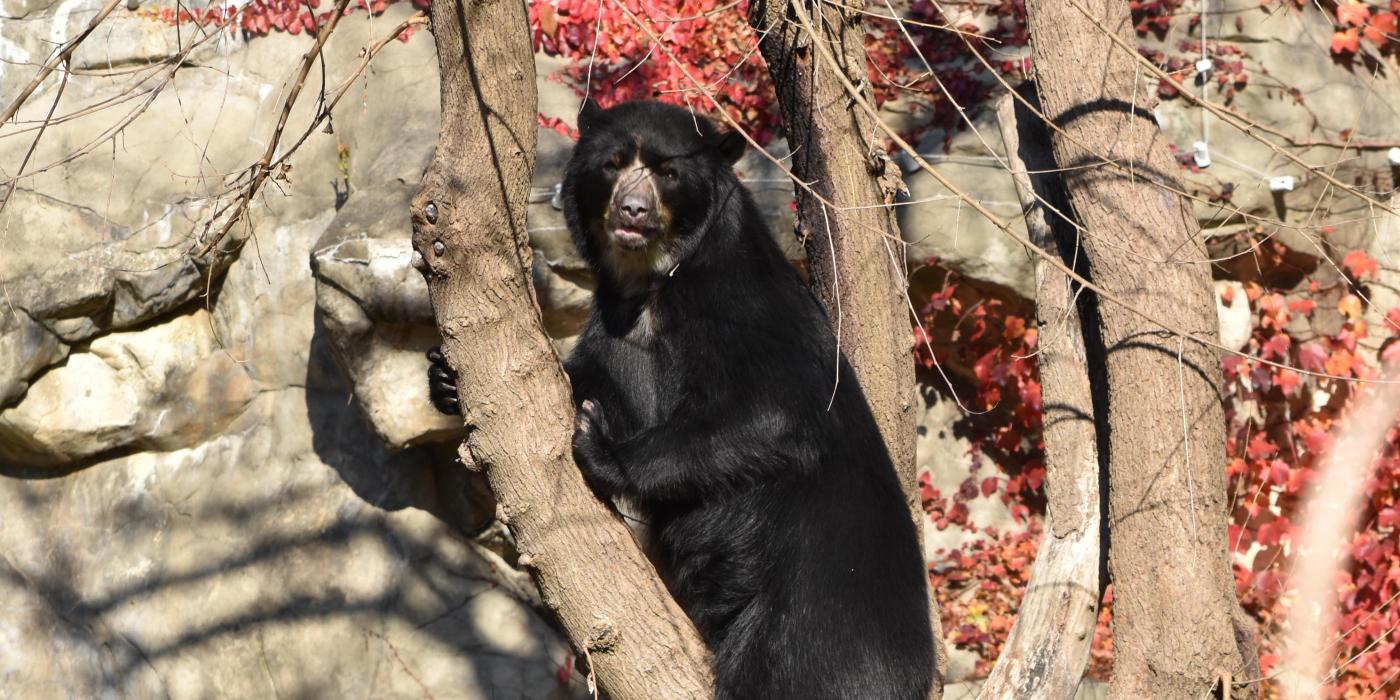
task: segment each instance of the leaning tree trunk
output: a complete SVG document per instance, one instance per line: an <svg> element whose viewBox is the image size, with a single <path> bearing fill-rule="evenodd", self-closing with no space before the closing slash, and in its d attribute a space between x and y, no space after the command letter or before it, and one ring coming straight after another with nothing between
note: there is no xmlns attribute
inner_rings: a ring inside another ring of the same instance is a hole
<svg viewBox="0 0 1400 700"><path fill-rule="evenodd" d="M431 16L440 65L442 121L439 144L412 205L414 262L426 276L447 359L458 374L459 398L468 432L461 454L464 462L485 470L500 505L499 514L516 538L521 564L531 571L547 606L552 609L574 646L585 655L603 688L612 699L710 698L712 684L703 644L623 525L588 489L569 455L573 409L559 360L543 329L530 277L531 258L525 225L527 196L534 164L537 126L535 71L524 0L432 0Z"/></svg>
<svg viewBox="0 0 1400 700"><path fill-rule="evenodd" d="M1040 332L1037 356L1042 391L1047 501L1046 527L1016 619L999 656L978 697L987 699L1050 700L1073 697L1088 663L1104 584L1102 577L1100 458L1097 449L1094 398L1089 375L1082 321L1098 317L1095 297L1079 293L1080 287L1044 260L1036 261L1036 312ZM1074 268L1081 267L1073 254L1074 226L1060 215L1069 209L1060 174L1050 153L1048 129L1009 93L997 104L997 115L1010 169L1032 243ZM1033 86L1020 91L1034 101Z"/></svg>
<svg viewBox="0 0 1400 700"><path fill-rule="evenodd" d="M1178 338L1125 309L1102 304L1099 325L1104 362L1090 364L1107 404L1107 455L1109 459L1110 563L1114 593L1115 664L1111 697L1198 698L1209 695L1221 679L1244 679L1249 642L1238 643L1234 632L1238 610L1227 550L1224 424L1219 395L1219 357L1214 349ZM1198 337L1211 338L1218 334L1209 265L1196 222L1179 197L1160 185L1178 187L1175 163L1151 113L1151 91L1138 89L1132 59L1116 51L1108 35L1080 9L1086 4L1061 0L1026 0L1035 77L1045 113L1053 121L1052 146L1083 235L1079 238L1091 281L1139 309L1157 316L1168 315L1178 327ZM1131 41L1129 7L1120 0L1093 0L1087 4L1099 24ZM1101 163L1100 157L1126 164L1131 172Z"/></svg>
<svg viewBox="0 0 1400 700"><path fill-rule="evenodd" d="M915 462L914 369L909 314L905 293L903 246L893 209L888 207L901 185L897 167L883 155L883 141L871 138L875 132L864 113L850 108L850 99L840 82L827 75L828 66L812 53L810 38L801 25L787 18L787 0L755 0L750 7L750 23L767 34L759 45L776 88L794 175L832 205L828 206L803 187L796 187L797 220L814 290L828 313L842 351L853 367L891 453L916 522L923 522ZM834 4L821 6L813 16L830 51L841 61L851 82L859 84L866 74L861 15Z"/></svg>
<svg viewBox="0 0 1400 700"><path fill-rule="evenodd" d="M841 349L852 366L889 449L922 544L924 515L919 491L915 449L914 370L903 243L891 203L903 187L897 167L886 156L867 115L856 109L842 84L829 73L833 69L813 52L812 39L821 40L852 84L866 85L865 28L858 10L837 4L811 4L816 37L789 15L808 11L785 0L755 0L750 6L750 23L764 35L759 47L775 85L791 159L791 174L812 189L796 187L797 220L814 291L826 310ZM930 696L940 698L946 659L936 598L928 596L939 670Z"/></svg>

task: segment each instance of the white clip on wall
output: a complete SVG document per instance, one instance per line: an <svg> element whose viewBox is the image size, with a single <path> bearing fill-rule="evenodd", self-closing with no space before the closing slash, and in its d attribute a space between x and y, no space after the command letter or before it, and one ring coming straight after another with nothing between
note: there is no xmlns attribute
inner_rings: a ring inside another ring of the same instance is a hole
<svg viewBox="0 0 1400 700"><path fill-rule="evenodd" d="M1211 164L1211 158L1208 145L1205 141L1198 141L1193 144L1193 159L1196 166L1203 169L1208 168Z"/></svg>

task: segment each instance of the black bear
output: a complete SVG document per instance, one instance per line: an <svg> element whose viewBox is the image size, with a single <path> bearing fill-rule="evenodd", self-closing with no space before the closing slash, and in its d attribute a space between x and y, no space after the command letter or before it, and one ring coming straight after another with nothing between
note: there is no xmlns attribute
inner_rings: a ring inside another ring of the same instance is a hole
<svg viewBox="0 0 1400 700"><path fill-rule="evenodd" d="M935 662L922 554L890 457L853 371L840 353L823 309L773 240L750 194L732 171L746 144L742 137L678 107L652 102L629 102L604 111L589 101L579 117L580 136L561 185L564 211L574 242L596 273L595 308L566 364L578 412L574 441L575 460L599 495L628 497L649 523L655 559L664 579L713 651L717 697L725 700L924 699L930 690ZM430 373L433 399L442 410L456 412L454 380L438 356Z"/></svg>

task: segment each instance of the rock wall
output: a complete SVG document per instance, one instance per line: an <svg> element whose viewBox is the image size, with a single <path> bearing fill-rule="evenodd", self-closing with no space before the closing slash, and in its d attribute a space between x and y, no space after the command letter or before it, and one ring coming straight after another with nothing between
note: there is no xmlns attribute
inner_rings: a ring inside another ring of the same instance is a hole
<svg viewBox="0 0 1400 700"><path fill-rule="evenodd" d="M316 134L294 160L289 180L271 184L252 212L254 229L237 231L221 263L186 257L193 224L223 180L257 158L271 132L292 62L306 50L305 37L225 38L196 53L142 115L80 159L41 171L121 121L126 104L48 129L0 223L0 581L0 697L430 697L495 699L585 697L586 690L562 668L570 653L523 581L505 562L510 547L491 526L495 507L435 440L450 438L449 424L413 404L425 397L420 351L434 340L418 274L384 278L379 297L354 285L355 275L378 275L407 250L406 207L401 200L428 161L437 130L436 58L426 33L385 51L334 118L335 134ZM136 80L132 71L175 50L173 30L118 10L112 36L79 53L57 114L119 94ZM98 3L69 1L0 6L0 49L10 61L43 58L43 39L87 20ZM326 49L332 84L353 62L360 46L407 16L398 6L381 18L349 17ZM33 67L0 62L0 102L9 103ZM14 175L30 140L24 135L0 140L0 167ZM21 113L21 121L46 113L56 91L52 82ZM357 332L374 337L349 354L348 374L332 357ZM381 252L364 234L393 229L402 251ZM398 394L381 418L374 396ZM319 240L357 235L333 251ZM383 347L412 349L377 362ZM379 365L361 381L356 362ZM304 107L292 117L293 129L309 118Z"/></svg>
<svg viewBox="0 0 1400 700"><path fill-rule="evenodd" d="M436 60L426 32L386 49L335 112L330 133L312 133L284 178L269 184L218 255L198 260L186 254L191 236L231 176L250 166L267 144L305 36L217 37L190 54L169 84L134 101L116 98L149 87L189 35L122 8L77 55L55 114L108 105L48 128L0 219L0 595L12 604L0 619L0 697L331 697L544 698L585 696L580 678L559 672L569 652L509 562L512 554L482 483L453 461L459 429L427 404L423 352L437 342L425 285L409 264L407 203L437 138ZM1247 0L1231 0L1213 26L1308 97L1307 110L1259 84L1239 93L1237 107L1267 124L1307 137L1314 122L1331 132L1354 127L1358 140L1388 138L1400 92L1393 73L1372 79L1335 65L1314 44L1330 30L1312 11L1266 23ZM1218 124L1210 132L1218 163L1187 178L1193 190L1214 194L1233 182L1229 207L1309 225L1335 219L1334 245L1390 251L1356 203L1329 196L1322 182ZM899 211L912 259L936 257L992 294L1023 303L1034 295L1031 258L921 174L909 172L912 204ZM530 215L535 281L549 334L566 350L588 309L590 281L551 202L570 143L544 129ZM100 4L91 0L0 0L0 104L10 102L55 41L74 34ZM996 126L985 114L944 153L941 134L926 141L940 168L999 214L1016 217L1011 178L998 168ZM939 384L924 386L919 458L943 493L953 493L968 473L968 423ZM350 16L326 46L327 85L345 77L361 49L410 13L397 4L380 17ZM58 89L53 78L0 135L0 172L13 177ZM774 231L795 258L786 184L767 160L752 154L739 166L772 215ZM1383 151L1307 150L1346 180L1385 169ZM1176 99L1156 109L1168 139L1186 151L1199 136L1200 115ZM541 112L570 120L577 98L549 77L559 64L540 59ZM1214 227L1225 205L1196 206L1215 249L1229 253L1239 226ZM1302 227L1278 232L1303 267L1319 267L1320 251ZM1222 304L1223 337L1248 338L1249 313ZM1011 521L998 501L972 503L976 522L1006 529ZM1294 174L1299 186L1280 200L1269 193L1261 174ZM927 550L956 546L966 535L929 528ZM310 120L313 99L304 99L289 122L294 133ZM1223 262L1221 277L1248 278L1248 271Z"/></svg>

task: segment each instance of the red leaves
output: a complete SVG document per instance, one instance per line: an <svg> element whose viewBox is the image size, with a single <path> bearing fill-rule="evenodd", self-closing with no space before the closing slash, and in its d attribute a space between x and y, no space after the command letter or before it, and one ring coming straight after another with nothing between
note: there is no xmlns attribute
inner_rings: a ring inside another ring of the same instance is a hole
<svg viewBox="0 0 1400 700"><path fill-rule="evenodd" d="M1235 295L1235 285L1224 285L1219 288L1219 294L1221 302L1226 306L1233 306Z"/></svg>
<svg viewBox="0 0 1400 700"><path fill-rule="evenodd" d="M564 687L568 686L572 678L574 666L574 657L570 653L556 670L556 681L560 687Z"/></svg>
<svg viewBox="0 0 1400 700"><path fill-rule="evenodd" d="M1278 447L1270 442L1266 434L1262 433L1255 433L1251 439L1246 450L1246 454L1250 459L1259 460L1267 458L1272 456L1278 452Z"/></svg>
<svg viewBox="0 0 1400 700"><path fill-rule="evenodd" d="M580 94L589 85L595 99L604 107L632 99L654 98L708 114L714 107L695 87L696 80L712 92L730 118L743 125L758 143L768 143L780 127L771 82L761 56L752 50L757 37L746 19L747 3L732 4L718 0L626 0L627 12L609 0L537 0L530 4L531 33L537 51L571 59L564 76ZM649 33L656 36L676 59L674 63L659 47L653 45Z"/></svg>
<svg viewBox="0 0 1400 700"><path fill-rule="evenodd" d="M1339 25L1357 27L1361 27L1367 24L1371 13L1370 8L1357 0L1342 0L1337 6L1335 13Z"/></svg>
<svg viewBox="0 0 1400 700"><path fill-rule="evenodd" d="M1397 26L1396 5L1391 3L1391 10L1381 10L1358 0L1341 0L1337 5L1335 10L1337 29L1332 36L1331 51L1339 58L1347 58L1361 51L1360 39L1364 39L1383 51L1393 50L1396 42Z"/></svg>
<svg viewBox="0 0 1400 700"><path fill-rule="evenodd" d="M1349 55L1357 53L1360 49L1359 34L1358 30L1354 28L1350 28L1345 30L1334 32L1331 42L1330 50L1333 54L1344 55Z"/></svg>
<svg viewBox="0 0 1400 700"><path fill-rule="evenodd" d="M1266 359L1273 359L1282 361L1286 361L1291 347L1291 337L1283 333L1277 333L1268 339L1264 344L1262 350L1262 356Z"/></svg>
<svg viewBox="0 0 1400 700"><path fill-rule="evenodd" d="M1362 33L1364 38L1379 47L1384 46L1389 42L1395 41L1397 34L1397 15L1393 12L1382 12L1373 16L1368 25L1364 28Z"/></svg>
<svg viewBox="0 0 1400 700"><path fill-rule="evenodd" d="M1310 372L1321 373L1326 372L1325 364L1328 358L1328 350L1319 342L1309 342L1300 346L1298 353L1298 364L1301 368Z"/></svg>
<svg viewBox="0 0 1400 700"><path fill-rule="evenodd" d="M541 126L552 130L573 140L577 140L578 136L577 130L571 127L559 117L547 117L542 114L537 114L537 123Z"/></svg>
<svg viewBox="0 0 1400 700"><path fill-rule="evenodd" d="M1324 371L1329 374L1339 376L1350 376L1356 373L1363 366L1358 358L1348 350L1339 348L1333 351L1324 363Z"/></svg>
<svg viewBox="0 0 1400 700"><path fill-rule="evenodd" d="M1234 553L1237 590L1246 609L1261 623L1263 665L1276 664L1275 648L1290 590L1283 576L1298 543L1293 521L1303 493L1318 476L1317 469L1346 423L1359 386L1228 356L1222 360L1229 432L1227 472L1235 505L1228 539ZM1400 666L1400 657L1388 637L1400 622L1400 612L1381 604L1400 591L1400 557L1395 534L1400 528L1400 431L1393 431L1371 478L1366 481L1367 502L1358 518L1366 524L1347 541L1339 543L1351 562L1340 574L1337 598L1341 613L1338 659L1354 659L1342 668L1328 697L1389 696L1386 684ZM1334 302L1345 323L1328 335L1314 336L1306 324L1318 311L1317 296L1328 289L1313 279L1297 287L1302 295L1289 299L1252 284L1245 286L1255 304L1256 324L1251 344L1257 354L1304 370L1346 377L1374 377L1374 347L1360 341L1366 337L1365 303L1357 294L1343 293ZM1363 252L1351 252L1339 262L1353 282L1373 279L1379 270L1374 260ZM1386 316L1400 326L1400 310ZM1400 338L1400 330L1387 328L1387 335Z"/></svg>
<svg viewBox="0 0 1400 700"><path fill-rule="evenodd" d="M1354 250L1347 253L1342 262L1342 266L1355 278L1359 280L1375 276L1378 271L1378 263L1364 251Z"/></svg>
<svg viewBox="0 0 1400 700"><path fill-rule="evenodd" d="M1165 34L1170 25L1173 15L1183 5L1183 0L1130 0L1129 4L1131 17L1134 24L1134 28L1138 35L1143 36L1150 34L1160 37Z"/></svg>
<svg viewBox="0 0 1400 700"><path fill-rule="evenodd" d="M978 656L977 667L981 673L986 673L999 653L1015 618L1038 547L1041 530L1038 524L1032 523L1025 532L1001 534L996 532L992 539L971 541L952 551L940 552L939 563L931 567L930 580L939 601L943 627L949 642Z"/></svg>
<svg viewBox="0 0 1400 700"><path fill-rule="evenodd" d="M988 477L983 480L981 486L981 492L984 497L989 497L996 492L999 484L999 479L996 477Z"/></svg>

